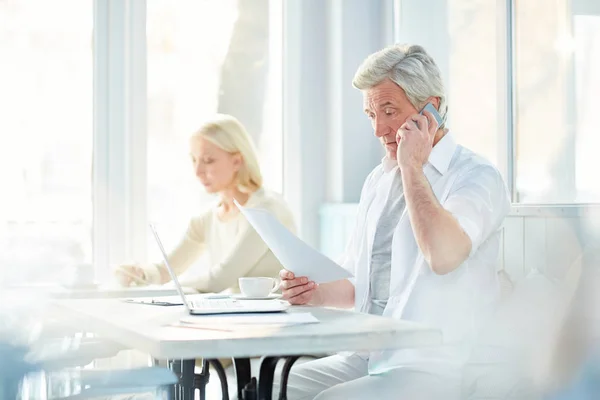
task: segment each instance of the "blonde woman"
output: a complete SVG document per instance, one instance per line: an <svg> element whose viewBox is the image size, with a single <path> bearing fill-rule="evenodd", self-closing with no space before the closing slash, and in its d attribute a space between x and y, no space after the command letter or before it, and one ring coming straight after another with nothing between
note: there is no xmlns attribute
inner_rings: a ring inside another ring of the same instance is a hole
<svg viewBox="0 0 600 400"><path fill-rule="evenodd" d="M234 199L244 206L266 209L276 216L289 230L295 230L292 214L282 197L264 188L256 151L251 139L242 124L232 116L220 114L203 125L189 138L190 155L195 175L208 193L217 194L220 200L212 207L190 221L187 231L179 244L168 256L169 262L178 276L207 252L210 264L195 275L181 281L182 285L194 288L201 292L218 292L228 289L235 293L239 292L238 278L248 276L262 276L277 277L282 265L235 206ZM161 284L171 280L164 263L150 265L128 264L119 266L115 271L117 279L124 285L143 282Z"/></svg>

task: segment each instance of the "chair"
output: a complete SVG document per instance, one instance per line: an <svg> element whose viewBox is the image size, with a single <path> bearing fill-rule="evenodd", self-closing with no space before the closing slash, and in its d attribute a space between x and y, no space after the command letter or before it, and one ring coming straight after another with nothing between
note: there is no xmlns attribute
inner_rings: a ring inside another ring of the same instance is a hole
<svg viewBox="0 0 600 400"><path fill-rule="evenodd" d="M7 341L0 341L0 399L16 399L20 390L21 384L25 376L39 370L39 366L26 360L25 356L29 350L24 346L16 345Z"/></svg>
<svg viewBox="0 0 600 400"><path fill-rule="evenodd" d="M148 393L157 398L168 398L173 396L172 388L178 381L177 376L169 369L155 367L120 370L108 370L88 369L83 367L100 358L112 357L124 348L113 342L95 338L67 338L40 340L29 349L22 348L18 354L23 364L30 367L18 369L20 378L11 380L12 384L9 396L19 392L22 398L78 400L117 395ZM14 396L1 398L18 398Z"/></svg>
<svg viewBox="0 0 600 400"><path fill-rule="evenodd" d="M125 370L80 370L78 375L75 380L71 375L71 388L77 389L71 393L66 393L62 396L48 398L59 400L76 400L118 395L141 394L145 393L153 395L156 399L172 398L173 394L171 390L178 381L177 377L173 372L165 368L152 367Z"/></svg>
<svg viewBox="0 0 600 400"><path fill-rule="evenodd" d="M525 277L514 284L514 288L509 293L504 293L498 306L473 342L472 352L465 366L463 384L464 398L471 400L480 399L535 399L540 397L535 382L536 377L531 375L542 366L562 325L573 290L569 283L553 279L534 269Z"/></svg>

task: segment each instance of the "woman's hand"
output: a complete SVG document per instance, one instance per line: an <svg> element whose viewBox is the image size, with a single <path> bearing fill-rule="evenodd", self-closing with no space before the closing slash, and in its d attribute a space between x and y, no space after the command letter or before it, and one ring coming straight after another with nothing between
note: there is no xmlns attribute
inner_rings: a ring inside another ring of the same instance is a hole
<svg viewBox="0 0 600 400"><path fill-rule="evenodd" d="M146 285L147 283L145 274L144 269L137 264L125 264L117 266L114 270L114 275L117 281L123 286L132 286L132 284L141 285Z"/></svg>
<svg viewBox="0 0 600 400"><path fill-rule="evenodd" d="M283 298L293 305L318 304L318 297L317 292L318 286L315 282L311 281L306 277L296 277L292 272L285 270L281 270L279 275L280 275Z"/></svg>

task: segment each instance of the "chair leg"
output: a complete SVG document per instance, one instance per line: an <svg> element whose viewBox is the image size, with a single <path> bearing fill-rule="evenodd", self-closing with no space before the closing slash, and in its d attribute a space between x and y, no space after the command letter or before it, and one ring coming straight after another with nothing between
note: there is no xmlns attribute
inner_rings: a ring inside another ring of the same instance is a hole
<svg viewBox="0 0 600 400"><path fill-rule="evenodd" d="M282 370L281 377L280 391L278 399L281 400L287 400L287 388L288 380L291 369L294 364L301 356L290 356L286 357L284 365Z"/></svg>

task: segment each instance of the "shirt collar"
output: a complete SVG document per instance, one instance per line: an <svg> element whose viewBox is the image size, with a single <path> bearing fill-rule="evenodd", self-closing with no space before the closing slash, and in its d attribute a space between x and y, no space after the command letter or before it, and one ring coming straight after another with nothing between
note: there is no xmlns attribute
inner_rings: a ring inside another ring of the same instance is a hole
<svg viewBox="0 0 600 400"><path fill-rule="evenodd" d="M440 174L444 175L447 171L457 146L457 144L450 132L447 132L433 148L430 154L428 161ZM381 162L385 173L391 172L395 168L397 167L397 161L384 157Z"/></svg>
<svg viewBox="0 0 600 400"><path fill-rule="evenodd" d="M447 171L449 167L451 161L456 150L457 144L452 135L450 131L448 131L433 148L430 154L428 161L440 174L444 175Z"/></svg>
<svg viewBox="0 0 600 400"><path fill-rule="evenodd" d="M386 156L384 156L381 161L384 172L387 173L391 172L393 170L398 167L398 165L396 161L391 159Z"/></svg>

